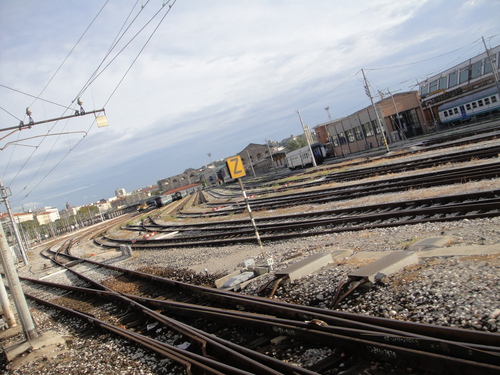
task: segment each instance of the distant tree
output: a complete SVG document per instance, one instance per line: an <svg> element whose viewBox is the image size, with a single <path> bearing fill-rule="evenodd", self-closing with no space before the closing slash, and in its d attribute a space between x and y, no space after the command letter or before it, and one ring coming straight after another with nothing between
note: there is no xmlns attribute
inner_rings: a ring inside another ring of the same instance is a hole
<svg viewBox="0 0 500 375"><path fill-rule="evenodd" d="M296 150L303 147L307 145L307 141L304 135L300 135L302 136L295 137L297 138L288 142L285 147L289 152L292 151Z"/></svg>

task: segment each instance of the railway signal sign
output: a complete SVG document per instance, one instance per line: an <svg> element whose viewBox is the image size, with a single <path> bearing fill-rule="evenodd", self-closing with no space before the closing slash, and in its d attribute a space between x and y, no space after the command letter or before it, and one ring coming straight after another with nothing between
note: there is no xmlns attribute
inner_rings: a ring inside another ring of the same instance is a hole
<svg viewBox="0 0 500 375"><path fill-rule="evenodd" d="M250 219L252 223L257 241L261 249L263 258L267 257L264 251L257 226L253 217L252 212L247 195L242 182L241 177L244 177L246 174L241 157L238 155L233 157L226 159L226 164L230 174L233 179L237 179L239 183L245 202L246 208L248 212ZM268 264L268 268L272 269L273 259L269 256L267 260Z"/></svg>
<svg viewBox="0 0 500 375"><path fill-rule="evenodd" d="M226 162L231 178L236 179L242 177L244 177L246 174L243 164L243 163L240 156L235 156L230 158L226 159Z"/></svg>

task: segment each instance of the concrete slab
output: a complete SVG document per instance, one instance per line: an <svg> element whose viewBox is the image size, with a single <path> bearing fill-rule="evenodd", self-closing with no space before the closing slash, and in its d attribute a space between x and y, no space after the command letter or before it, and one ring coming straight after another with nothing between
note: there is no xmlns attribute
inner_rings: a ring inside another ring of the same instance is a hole
<svg viewBox="0 0 500 375"><path fill-rule="evenodd" d="M0 341L2 340L9 339L17 335L22 332L22 326L23 325L19 324L17 326L9 328L0 332Z"/></svg>
<svg viewBox="0 0 500 375"><path fill-rule="evenodd" d="M453 237L449 236L441 236L439 237L432 237L420 240L412 244L408 247L408 250L417 251L422 251L431 249L436 248L441 248L446 247L454 241Z"/></svg>
<svg viewBox="0 0 500 375"><path fill-rule="evenodd" d="M364 260L377 260L395 252L397 251L362 251L356 253L351 256L351 259Z"/></svg>
<svg viewBox="0 0 500 375"><path fill-rule="evenodd" d="M36 338L30 341L24 341L9 347L4 348L5 357L9 363L17 357L29 350L30 353L22 358L25 359L29 356L32 358L39 358L45 356L49 352L53 351L58 348L58 346L66 344L64 338L55 331L48 331L41 334Z"/></svg>
<svg viewBox="0 0 500 375"><path fill-rule="evenodd" d="M249 280L255 276L253 272L249 271L245 272L243 272L231 278L224 283L222 287L223 289L227 289L237 287L248 280Z"/></svg>
<svg viewBox="0 0 500 375"><path fill-rule="evenodd" d="M339 250L332 252L324 253L320 253L312 255L286 268L286 269L275 272L275 276L277 279L283 277L288 276L288 278L291 282L304 276L312 273L316 271L322 267L334 262L334 259L341 259L353 253L349 250Z"/></svg>
<svg viewBox="0 0 500 375"><path fill-rule="evenodd" d="M216 280L215 283L215 284L217 288L221 288L224 284L226 282L230 279L240 274L241 272L242 271L238 270L233 272L232 273L221 278Z"/></svg>
<svg viewBox="0 0 500 375"><path fill-rule="evenodd" d="M483 255L492 255L496 254L500 255L500 243L496 244L490 245L480 245L458 246L449 247L441 248L437 248L430 250L423 251L418 253L419 258L437 257L448 256L460 256Z"/></svg>
<svg viewBox="0 0 500 375"><path fill-rule="evenodd" d="M406 250L404 251L395 251L371 263L364 267L362 267L348 275L351 278L366 278L373 283L385 276L395 273L407 266L418 263L418 257L416 252L411 252Z"/></svg>

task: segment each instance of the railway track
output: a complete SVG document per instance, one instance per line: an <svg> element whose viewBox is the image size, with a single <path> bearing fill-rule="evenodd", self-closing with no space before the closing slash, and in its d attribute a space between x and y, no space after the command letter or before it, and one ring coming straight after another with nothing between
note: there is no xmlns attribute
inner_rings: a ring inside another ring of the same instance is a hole
<svg viewBox="0 0 500 375"><path fill-rule="evenodd" d="M496 158L500 152L500 146L494 145L482 148L470 150L463 150L450 153L446 155L426 155L425 150L420 151L420 157L412 160L408 160L363 168L356 168L357 166L378 160L368 158L362 162L350 163L345 165L321 168L322 178L320 179L313 177L319 175L313 173L293 181L293 184L285 183L276 188L276 180L272 183L264 182L261 186L257 183L248 183L248 188L251 189L251 193L260 195L273 193L279 191L285 191L292 190L304 187L305 182L307 187L323 185L333 182L346 182L359 180L371 177L418 170L426 168L432 168L440 165L465 162L477 159L487 159ZM227 194L218 193L218 198L227 199L239 194L237 187L227 187ZM390 157L386 156L382 156L383 159L392 159L405 157L404 156L412 153L394 155ZM344 170L347 166L350 170Z"/></svg>
<svg viewBox="0 0 500 375"><path fill-rule="evenodd" d="M37 302L62 311L87 323L141 345L157 355L158 363L170 358L167 374L338 374L341 368L346 373L388 374L397 369L414 375L443 374L496 374L500 372L500 334L414 323L347 313L323 308L290 304L271 299L234 293L200 285L193 285L143 272L138 272L73 256L70 249L84 237L65 242L57 251L47 250L44 255L62 269L53 275L66 275L68 281L61 283L23 278L27 296ZM452 221L500 216L500 190L334 210L255 218L263 241L277 241L314 235L429 222ZM161 211L151 211L140 224L123 226L120 235L115 236L116 223L108 231L88 234L99 246L115 248L127 243L134 249L160 249L217 246L256 241L249 220L218 220L215 216L203 223L165 224L155 218ZM334 187L253 200L252 210L263 210L305 204L317 204L359 196L377 194L467 181L498 177L499 163L491 163L486 166L467 167L433 173L420 174L411 178L389 178L379 183L354 184L343 188ZM200 216L196 205L204 204L209 207L206 195L200 194L179 202L181 212L174 213L177 217ZM306 357L310 350L320 352L322 359L309 366L299 359ZM366 179L372 174L389 174L402 171L403 162L394 170L364 170ZM313 183L304 183L300 188L329 184L328 176ZM242 212L237 199L226 204L234 206L234 213ZM158 233L145 240L138 233ZM234 199L236 194L230 193L217 199ZM258 187L263 192L276 190ZM467 160L480 157L467 155Z"/></svg>
<svg viewBox="0 0 500 375"><path fill-rule="evenodd" d="M266 210L289 207L302 204L319 204L346 199L354 199L373 195L393 193L413 189L421 189L433 187L487 179L496 178L500 175L500 162L485 165L464 167L443 171L438 171L402 177L395 177L387 179L361 183L338 187L335 186L321 189L311 189L304 192L290 193L264 198L255 198L251 200L251 207L253 211ZM230 214L241 213L246 209L243 201L239 201L225 204L215 204L219 209L214 212L179 212L178 217L200 217L221 216Z"/></svg>
<svg viewBox="0 0 500 375"><path fill-rule="evenodd" d="M356 370L371 367L370 360L378 361L382 374L384 366L391 368L414 369L413 373L494 374L500 372L500 335L496 334L405 322L297 305L200 286L193 285L75 257L70 254L71 245L69 241L57 251L47 251L45 255L66 270L67 282L63 284L25 278L21 279L27 286L27 296L39 303L55 308L136 343L144 346L158 355L172 359L172 373L212 374L327 374L332 367ZM310 368L302 368L289 361L288 355L293 352L300 356L309 349L323 349L329 349L324 359Z"/></svg>
<svg viewBox="0 0 500 375"><path fill-rule="evenodd" d="M403 202L389 203L352 208L258 218L256 222L262 241L278 241L292 238L350 231L358 231L371 228L378 228L417 224L425 222L437 222L492 217L498 216L500 212L500 190L486 192L447 196ZM131 232L146 231L172 235L165 238L156 239L152 237L145 240L139 238L121 239L104 234L95 238L95 243L101 246L115 248L122 244L130 245L134 249L163 249L176 247L223 246L225 245L255 241L254 231L247 220L224 221L182 225L162 225L151 220L149 224L124 227Z"/></svg>

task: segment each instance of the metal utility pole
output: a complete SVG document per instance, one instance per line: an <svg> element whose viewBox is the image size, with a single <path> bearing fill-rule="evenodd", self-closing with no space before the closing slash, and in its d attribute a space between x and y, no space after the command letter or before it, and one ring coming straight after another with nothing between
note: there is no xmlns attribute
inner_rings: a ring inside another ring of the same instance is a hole
<svg viewBox="0 0 500 375"><path fill-rule="evenodd" d="M14 314L11 307L10 303L2 277L0 276L0 306L2 307L3 313L6 319L8 327L11 328L17 326L17 322L16 322Z"/></svg>
<svg viewBox="0 0 500 375"><path fill-rule="evenodd" d="M271 161L272 166L275 172L276 175L277 173L277 172L274 160L272 156L272 154L269 144L269 142L266 138L265 141L267 146Z"/></svg>
<svg viewBox="0 0 500 375"><path fill-rule="evenodd" d="M309 138L306 132L308 131L305 126L302 120L302 118L300 114L300 111L297 109L296 111L299 117L300 122L302 126L304 133L305 136L308 144L309 150L311 154L313 165L315 167L317 167L317 165L311 146L311 142L310 144Z"/></svg>
<svg viewBox="0 0 500 375"><path fill-rule="evenodd" d="M7 198L10 194L9 189L4 187L1 178L0 180L0 198L4 203L11 222L15 238L16 238L23 261L25 265L28 265L28 260L21 238L13 216L9 202Z"/></svg>
<svg viewBox="0 0 500 375"><path fill-rule="evenodd" d="M252 170L254 178L256 177L256 175L253 165L253 163L248 150L246 150L250 166Z"/></svg>
<svg viewBox="0 0 500 375"><path fill-rule="evenodd" d="M403 137L401 138L407 139L407 138L404 133L403 130L396 104L394 98L393 94L390 91L388 87L387 90L389 94L391 97L392 101L395 111L399 129L401 133L399 134Z"/></svg>
<svg viewBox="0 0 500 375"><path fill-rule="evenodd" d="M379 115L376 107L373 101L368 83L363 69L361 69L365 83L365 90L366 94L370 99L373 108L375 112L380 129L382 133L384 143L388 152L390 151L387 140L386 135L385 127L383 125Z"/></svg>
<svg viewBox="0 0 500 375"><path fill-rule="evenodd" d="M21 285L18 274L17 274L8 243L2 226L0 224L0 260L3 266L8 282L11 294L18 313L19 319L21 322L26 339L29 340L33 339L39 336L39 335L35 328L34 322L29 310Z"/></svg>

